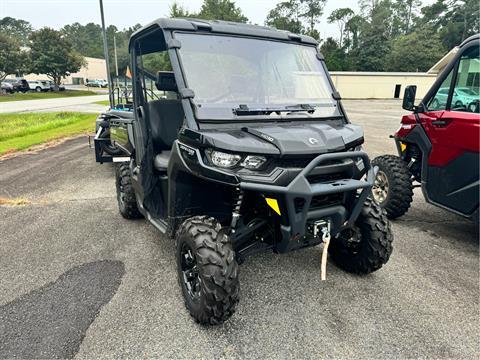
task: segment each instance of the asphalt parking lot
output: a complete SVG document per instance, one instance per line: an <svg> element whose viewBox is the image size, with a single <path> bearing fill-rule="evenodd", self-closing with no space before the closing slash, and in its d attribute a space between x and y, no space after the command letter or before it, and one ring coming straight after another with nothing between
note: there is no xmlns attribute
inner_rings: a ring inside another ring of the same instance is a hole
<svg viewBox="0 0 480 360"><path fill-rule="evenodd" d="M176 277L173 242L162 236L144 220L126 221L117 211L112 166L96 164L86 138L82 137L36 153L24 154L0 162L0 198L24 199L27 205L0 207L0 358L47 358L192 358L446 358L471 359L480 357L479 300L479 243L475 226L461 218L426 204L417 190L410 213L393 223L394 251L389 263L379 271L367 276L356 276L345 273L329 262L327 282L320 282L320 246L282 255L267 253L250 258L240 267L241 299L236 314L224 325L206 328L195 324L185 309ZM394 152L394 143L387 137L397 129L402 111L399 101L346 101L345 105L352 121L364 126L366 137L365 149L373 156Z"/></svg>

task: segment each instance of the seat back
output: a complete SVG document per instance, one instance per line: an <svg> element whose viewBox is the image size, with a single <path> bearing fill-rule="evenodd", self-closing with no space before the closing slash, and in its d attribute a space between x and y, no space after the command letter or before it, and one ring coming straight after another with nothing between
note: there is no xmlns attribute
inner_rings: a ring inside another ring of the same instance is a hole
<svg viewBox="0 0 480 360"><path fill-rule="evenodd" d="M152 139L156 151L171 150L173 143L177 138L179 130L182 126L184 121L184 113L181 101L176 99L161 99L148 102L148 110L150 122Z"/></svg>

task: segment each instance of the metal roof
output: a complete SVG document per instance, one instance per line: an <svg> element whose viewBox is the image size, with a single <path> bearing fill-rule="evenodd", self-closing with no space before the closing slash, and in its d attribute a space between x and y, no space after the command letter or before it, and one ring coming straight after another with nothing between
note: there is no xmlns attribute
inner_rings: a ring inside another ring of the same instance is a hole
<svg viewBox="0 0 480 360"><path fill-rule="evenodd" d="M226 34L249 36L273 39L287 41L292 41L314 45L318 45L318 42L312 37L305 35L294 34L290 32L269 27L240 23L216 20L208 20L188 18L160 18L144 26L132 34L132 38L137 36L146 31L150 30L156 26L162 29L169 30L176 30L197 32L197 31Z"/></svg>

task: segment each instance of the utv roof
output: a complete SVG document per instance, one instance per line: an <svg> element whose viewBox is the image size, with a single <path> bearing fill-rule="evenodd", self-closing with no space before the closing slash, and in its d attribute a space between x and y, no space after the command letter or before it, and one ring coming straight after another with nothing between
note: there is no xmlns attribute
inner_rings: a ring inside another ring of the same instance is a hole
<svg viewBox="0 0 480 360"><path fill-rule="evenodd" d="M188 18L160 18L144 26L132 34L130 42L145 32L149 32L158 28L165 30L173 30L197 32L208 32L222 34L240 35L287 41L290 41L314 45L318 45L318 42L310 36L294 34L290 32L269 27L240 23L216 20L208 20Z"/></svg>
<svg viewBox="0 0 480 360"><path fill-rule="evenodd" d="M461 43L459 47L462 47L468 43L472 41L480 39L480 34L477 34L473 35L466 39Z"/></svg>

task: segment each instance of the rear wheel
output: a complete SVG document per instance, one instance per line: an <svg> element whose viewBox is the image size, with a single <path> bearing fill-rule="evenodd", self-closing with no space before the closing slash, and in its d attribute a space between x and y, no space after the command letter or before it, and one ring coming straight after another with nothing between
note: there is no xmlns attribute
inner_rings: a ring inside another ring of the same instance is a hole
<svg viewBox="0 0 480 360"><path fill-rule="evenodd" d="M132 184L130 170L128 163L122 163L116 166L116 182L117 200L120 214L127 219L135 219L143 217L138 208L136 197Z"/></svg>
<svg viewBox="0 0 480 360"><path fill-rule="evenodd" d="M110 138L110 129L108 128L103 130L99 137L100 138L109 140L105 143L103 143L103 150L108 154L114 156L123 154L123 152L121 149L111 143Z"/></svg>
<svg viewBox="0 0 480 360"><path fill-rule="evenodd" d="M334 239L330 242L329 251L332 258L337 265L346 271L359 274L367 274L377 270L387 263L393 250L393 237L389 221L384 211L371 199L367 199L361 213L352 229L344 230L337 239Z"/></svg>
<svg viewBox="0 0 480 360"><path fill-rule="evenodd" d="M376 158L372 161L372 165L378 167L378 172L372 190L372 196L376 203L386 211L387 215L390 219L395 219L405 214L408 210L412 201L413 195L413 191L412 176L405 162L397 156L391 155L385 155Z"/></svg>
<svg viewBox="0 0 480 360"><path fill-rule="evenodd" d="M231 242L228 236L221 231L221 226L215 219L205 216L195 216L185 221L180 227L176 236L176 251L178 278L184 298L186 307L194 319L201 324L219 324L227 320L234 312L239 299L239 291L238 268Z"/></svg>
<svg viewBox="0 0 480 360"><path fill-rule="evenodd" d="M42 90L42 88L38 86L35 88L36 93L37 92L41 92Z"/></svg>

